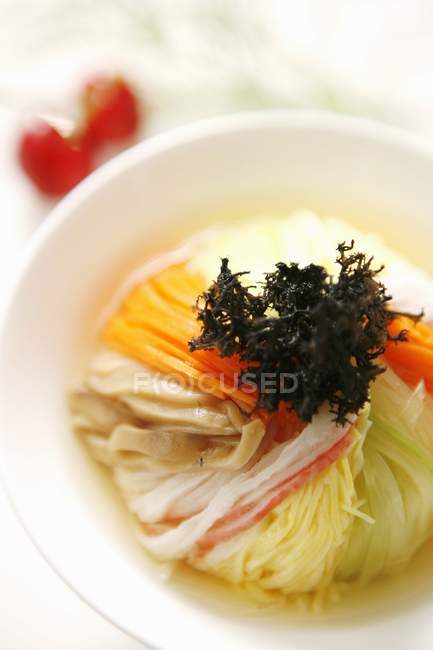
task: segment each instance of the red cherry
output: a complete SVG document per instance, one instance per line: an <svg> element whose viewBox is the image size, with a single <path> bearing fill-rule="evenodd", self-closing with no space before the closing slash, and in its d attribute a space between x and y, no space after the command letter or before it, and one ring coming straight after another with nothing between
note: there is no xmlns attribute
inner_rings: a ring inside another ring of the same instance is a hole
<svg viewBox="0 0 433 650"><path fill-rule="evenodd" d="M54 128L44 121L40 120L34 124L32 128L24 132L19 143L18 153L21 164L27 174L40 191L49 196L60 196L68 192L80 181L88 175L92 167L90 154L71 141L62 137Z"/></svg>
<svg viewBox="0 0 433 650"><path fill-rule="evenodd" d="M130 138L136 134L140 120L138 99L128 84L121 78L105 77L101 76L90 81L85 86L82 97L86 116L86 126L82 138L83 146L89 149L93 149L104 143L115 143Z"/></svg>

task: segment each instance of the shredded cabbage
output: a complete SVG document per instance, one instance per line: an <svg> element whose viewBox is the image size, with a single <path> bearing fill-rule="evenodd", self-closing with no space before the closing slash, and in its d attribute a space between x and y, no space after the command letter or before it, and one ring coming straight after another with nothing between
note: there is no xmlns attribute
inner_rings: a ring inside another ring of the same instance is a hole
<svg viewBox="0 0 433 650"><path fill-rule="evenodd" d="M347 587L347 583L366 583L378 576L392 574L408 561L433 532L433 444L431 438L433 419L433 402L421 387L412 390L389 369L373 386L370 414L366 410L359 418L350 451L317 477L289 496L255 528L219 546L202 557L190 559L190 563L198 569L211 573L244 589L256 600L263 602L283 596L297 597L304 592L317 607L332 592L335 597L335 587Z"/></svg>
<svg viewBox="0 0 433 650"><path fill-rule="evenodd" d="M346 546L359 504L355 483L356 478L363 464L363 444L369 425L367 408L352 431L353 443L349 453L340 458L315 479L307 483L290 495L261 522L254 530L238 536L237 545L229 540L202 557L190 559L190 563L195 567L223 578L232 583L244 586L254 598L266 599L266 592L278 590L283 595L321 590L328 586L333 579L343 550ZM234 552L224 557L225 545L230 549L234 547Z"/></svg>
<svg viewBox="0 0 433 650"><path fill-rule="evenodd" d="M358 496L365 503L363 510L374 519L374 524L370 525L360 519L354 521L349 540L336 575L337 579L357 579L365 584L377 576L392 573L407 562L432 533L433 515L433 447L432 443L433 405L431 398L425 394L422 386L412 390L389 369L373 386L370 418L372 424L364 446L364 465L356 483Z"/></svg>
<svg viewBox="0 0 433 650"><path fill-rule="evenodd" d="M232 271L252 270L245 280L250 285L261 281L264 273L272 271L276 261L297 262L302 266L314 263L322 265L331 273L338 273L338 267L335 262L335 248L337 242L356 240L357 249L367 251L373 256L376 265L385 265L381 278L393 298L397 309L417 313L423 306L426 322L433 323L433 300L431 276L414 266L385 244L379 236L356 229L352 224L328 217L323 218L308 210L298 210L287 218L280 218L269 215L261 215L254 219L250 219L247 227L242 223L212 227L205 235L198 250L189 263L191 270L202 273L209 284L218 276L221 256L229 258Z"/></svg>

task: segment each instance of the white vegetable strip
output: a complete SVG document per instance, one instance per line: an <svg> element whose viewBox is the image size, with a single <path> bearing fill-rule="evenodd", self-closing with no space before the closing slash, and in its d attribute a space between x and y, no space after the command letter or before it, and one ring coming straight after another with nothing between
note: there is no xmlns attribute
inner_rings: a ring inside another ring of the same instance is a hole
<svg viewBox="0 0 433 650"><path fill-rule="evenodd" d="M166 518L168 512L175 501L180 497L189 492L211 477L213 473L205 472L195 472L193 473L180 473L165 479L158 485L145 494L133 498L130 502L130 508L139 518L142 522L154 523Z"/></svg>
<svg viewBox="0 0 433 650"><path fill-rule="evenodd" d="M177 498L168 512L168 517L174 519L186 518L204 509L211 500L217 491L229 480L233 477L233 472L221 471L215 472L208 480L202 483L195 488L179 498Z"/></svg>
<svg viewBox="0 0 433 650"><path fill-rule="evenodd" d="M127 499L129 505L130 499L147 492L152 489L162 481L165 477L164 475L160 475L147 471L136 471L127 469L120 467L114 467L113 472L115 482L124 494Z"/></svg>
<svg viewBox="0 0 433 650"><path fill-rule="evenodd" d="M241 551L249 542L252 539L258 534L262 522L259 522L252 527L233 537L221 542L206 552L206 564L209 566L217 566L226 559Z"/></svg>
<svg viewBox="0 0 433 650"><path fill-rule="evenodd" d="M143 537L142 542L145 547L161 559L183 558L192 552L197 541L210 529L212 525L230 511L240 498L262 485L272 477L277 476L279 482L282 470L286 470L285 477L286 479L311 464L315 458L324 453L346 434L351 425L337 426L333 420L334 416L328 412L328 406L324 405L321 411L296 439L281 445L262 458L251 470L233 478L218 491L203 511L184 521L175 528L157 537Z"/></svg>
<svg viewBox="0 0 433 650"><path fill-rule="evenodd" d="M237 506L241 507L246 505L255 503L259 501L274 487L278 485L287 479L287 468L284 468L266 481L262 482L260 486L253 490L252 490L242 498L241 498L237 504ZM347 427L346 430L347 433Z"/></svg>

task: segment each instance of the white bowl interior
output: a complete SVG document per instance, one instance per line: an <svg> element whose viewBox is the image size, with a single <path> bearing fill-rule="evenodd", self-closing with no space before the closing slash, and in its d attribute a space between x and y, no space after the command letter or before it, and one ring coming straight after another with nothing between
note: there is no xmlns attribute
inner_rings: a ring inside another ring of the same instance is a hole
<svg viewBox="0 0 433 650"><path fill-rule="evenodd" d="M65 403L65 392L95 333L95 321L117 285L140 261L177 243L184 235L215 220L240 218L259 213L286 213L299 206L349 219L365 229L384 233L387 241L426 268L433 268L429 246L433 231L433 158L429 151L396 132L362 122L307 114L271 113L222 119L161 136L122 155L86 181L60 205L34 241L16 286L0 338L0 460L7 489L26 528L54 568L95 608L134 636L159 648L219 649L290 648L312 649L381 647L386 640L398 648L429 648L433 638L433 564L426 550L407 576L369 591L368 601L333 620L286 622L286 615L253 614L241 608L215 605L213 589L202 592L182 576L174 586L163 582L134 539L131 524L113 488L71 434Z"/></svg>

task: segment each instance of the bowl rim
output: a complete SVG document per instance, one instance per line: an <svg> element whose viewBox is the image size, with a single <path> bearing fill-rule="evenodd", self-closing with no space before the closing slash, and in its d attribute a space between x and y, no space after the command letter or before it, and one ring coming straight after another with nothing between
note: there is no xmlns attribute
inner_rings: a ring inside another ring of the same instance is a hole
<svg viewBox="0 0 433 650"><path fill-rule="evenodd" d="M401 127L369 118L323 110L297 109L265 109L238 112L204 118L157 133L137 143L116 155L93 171L79 183L50 210L42 223L31 236L21 253L18 265L12 277L0 310L0 341L3 336L8 313L20 284L33 258L54 230L61 227L63 221L67 220L70 212L90 195L117 175L138 163L180 146L224 134L285 127L291 129L309 129L351 137L368 138L377 143L405 148L419 155L433 160L433 143L427 142L417 133Z"/></svg>
<svg viewBox="0 0 433 650"><path fill-rule="evenodd" d="M76 208L95 192L121 173L137 164L183 145L225 134L286 128L290 130L303 129L317 130L324 133L370 140L372 144L379 144L393 146L410 151L433 162L433 145L427 142L418 134L399 127L366 118L325 111L289 109L268 109L256 111L244 111L207 118L176 127L150 137L123 151L94 171L70 192L52 209L25 246L16 269L12 272L5 298L0 311L0 346L4 345L10 313L20 292L20 287L36 258L43 252L44 245L57 230L69 219ZM50 567L78 597L106 620L134 639L154 650L162 650L118 620L115 613L107 611L81 589L79 580L74 581L66 576L64 568L58 565L50 556L49 550L43 547L33 533L23 509L15 502L13 491L8 484L0 455L0 486L4 491L15 515L31 541Z"/></svg>
<svg viewBox="0 0 433 650"><path fill-rule="evenodd" d="M27 266L43 243L77 205L119 173L138 163L176 147L222 134L285 127L292 129L312 129L351 137L368 138L382 144L404 147L422 156L433 159L433 143L427 142L417 133L401 127L369 118L327 111L303 109L265 109L261 110L243 111L210 117L187 123L150 136L119 153L96 169L78 184L52 208L33 234L25 247L12 283L12 292L16 292L21 277L25 275ZM9 294L0 313L0 339L3 334L3 323L10 306L11 298Z"/></svg>

